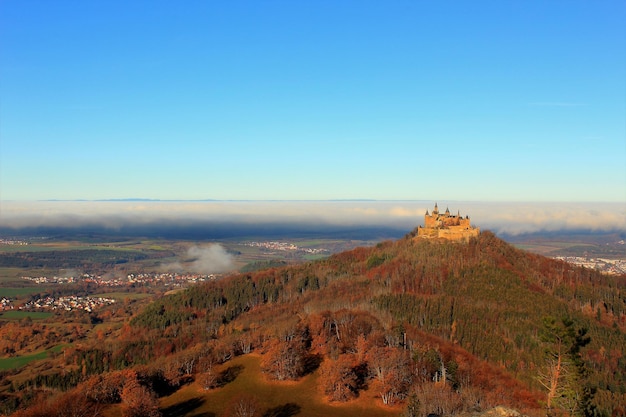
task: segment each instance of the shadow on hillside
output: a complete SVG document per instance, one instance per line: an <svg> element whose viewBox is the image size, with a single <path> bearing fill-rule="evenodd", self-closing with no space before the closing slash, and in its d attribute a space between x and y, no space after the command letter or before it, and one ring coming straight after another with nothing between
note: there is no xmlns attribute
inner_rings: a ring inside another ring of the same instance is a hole
<svg viewBox="0 0 626 417"><path fill-rule="evenodd" d="M178 385L183 385L188 382L183 380L177 385L172 384L171 382L160 373L155 373L155 374L148 376L148 381L153 391L156 393L157 397L163 397L168 396L172 394L177 391L181 387Z"/></svg>
<svg viewBox="0 0 626 417"><path fill-rule="evenodd" d="M195 410L200 407L205 403L204 399L200 397L196 397L168 407L162 410L162 417L183 417L188 415ZM194 414L193 417L216 417L215 413L202 413L200 414Z"/></svg>
<svg viewBox="0 0 626 417"><path fill-rule="evenodd" d="M286 404L271 408L266 411L263 415L263 417L291 417L296 415L300 413L301 408L298 404L292 403L286 403Z"/></svg>
<svg viewBox="0 0 626 417"><path fill-rule="evenodd" d="M221 372L218 376L216 383L216 387L223 387L228 384L234 381L238 376L243 371L244 367L240 365L231 366Z"/></svg>
<svg viewBox="0 0 626 417"><path fill-rule="evenodd" d="M304 357L303 362L303 375L306 375L315 371L320 365L322 361L322 355L318 354L309 354Z"/></svg>

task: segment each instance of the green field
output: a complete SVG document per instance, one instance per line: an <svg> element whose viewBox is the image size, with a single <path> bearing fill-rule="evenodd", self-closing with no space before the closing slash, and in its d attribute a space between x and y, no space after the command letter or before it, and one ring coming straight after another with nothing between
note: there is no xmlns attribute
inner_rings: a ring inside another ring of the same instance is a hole
<svg viewBox="0 0 626 417"><path fill-rule="evenodd" d="M0 287L0 297L9 297L9 298L32 294L36 294L41 292L46 289L43 287Z"/></svg>
<svg viewBox="0 0 626 417"><path fill-rule="evenodd" d="M44 275L41 269L37 270L37 273L32 274L33 270L32 269L13 267L0 267L0 285L13 286L17 284L27 282L21 276L39 276Z"/></svg>
<svg viewBox="0 0 626 417"><path fill-rule="evenodd" d="M62 251L71 250L82 250L98 248L95 246L89 246L81 244L79 245L68 244L46 245L4 245L0 246L0 253L32 252Z"/></svg>
<svg viewBox="0 0 626 417"><path fill-rule="evenodd" d="M33 361L47 359L50 352L59 352L68 345L61 344L47 350L32 354L9 358L0 358L0 370L5 370L21 368L22 367Z"/></svg>
<svg viewBox="0 0 626 417"><path fill-rule="evenodd" d="M320 259L324 259L328 257L330 255L324 254L306 254L308 255L304 255L303 258L308 261L311 261Z"/></svg>
<svg viewBox="0 0 626 417"><path fill-rule="evenodd" d="M9 320L20 320L24 318L29 317L33 320L42 320L53 316L53 313L47 312L34 312L14 310L9 310L11 311L6 311L0 314L0 319Z"/></svg>

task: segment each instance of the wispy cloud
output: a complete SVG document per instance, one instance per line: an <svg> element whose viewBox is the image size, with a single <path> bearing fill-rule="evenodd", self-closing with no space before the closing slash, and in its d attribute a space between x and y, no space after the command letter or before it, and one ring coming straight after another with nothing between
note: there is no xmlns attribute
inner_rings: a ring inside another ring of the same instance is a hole
<svg viewBox="0 0 626 417"><path fill-rule="evenodd" d="M584 103L575 102L561 101L547 101L543 102L531 102L527 104L531 106L546 107L577 107L586 106L586 104Z"/></svg>

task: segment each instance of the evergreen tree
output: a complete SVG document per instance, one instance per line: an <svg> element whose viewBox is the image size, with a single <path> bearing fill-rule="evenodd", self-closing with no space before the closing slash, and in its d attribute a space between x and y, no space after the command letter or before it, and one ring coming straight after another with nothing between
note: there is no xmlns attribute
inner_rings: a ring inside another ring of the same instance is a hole
<svg viewBox="0 0 626 417"><path fill-rule="evenodd" d="M588 367L581 353L581 349L589 344L591 339L587 334L587 329L583 327L576 328L573 320L566 318L558 320L553 317L546 317L543 321L543 326L541 338L546 345L546 368L539 378L540 383L547 389L546 407L548 415L552 415L558 408L572 415L584 417L596 417L601 415L594 403L593 399L596 389L590 385L588 378Z"/></svg>

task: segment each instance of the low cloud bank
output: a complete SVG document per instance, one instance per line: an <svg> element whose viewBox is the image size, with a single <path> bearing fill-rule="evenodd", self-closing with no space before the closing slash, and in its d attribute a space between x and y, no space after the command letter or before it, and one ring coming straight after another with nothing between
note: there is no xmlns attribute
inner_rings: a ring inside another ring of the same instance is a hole
<svg viewBox="0 0 626 417"><path fill-rule="evenodd" d="M626 232L626 206L619 203L491 203L483 205L473 203L468 209L473 211L472 220L482 228L491 230L499 234L517 235L522 234L545 232L565 232L572 231L595 232Z"/></svg>
<svg viewBox="0 0 626 417"><path fill-rule="evenodd" d="M205 275L222 273L230 271L234 269L234 258L220 244L212 244L207 246L193 246L188 249L186 259L182 262L178 262L162 265L161 269L165 271L177 272L196 273Z"/></svg>
<svg viewBox="0 0 626 417"><path fill-rule="evenodd" d="M434 201L224 201L194 202L140 201L136 202L58 201L32 202L2 201L0 205L0 235L31 234L100 233L115 235L150 236L202 239L215 239L246 236L297 236L324 235L349 236L354 238L399 237L421 224L426 210L432 211ZM442 212L448 207L453 214L469 215L474 226L500 234L512 235L541 232L570 231L605 232L626 232L626 207L620 203L514 203L439 201L439 207Z"/></svg>

